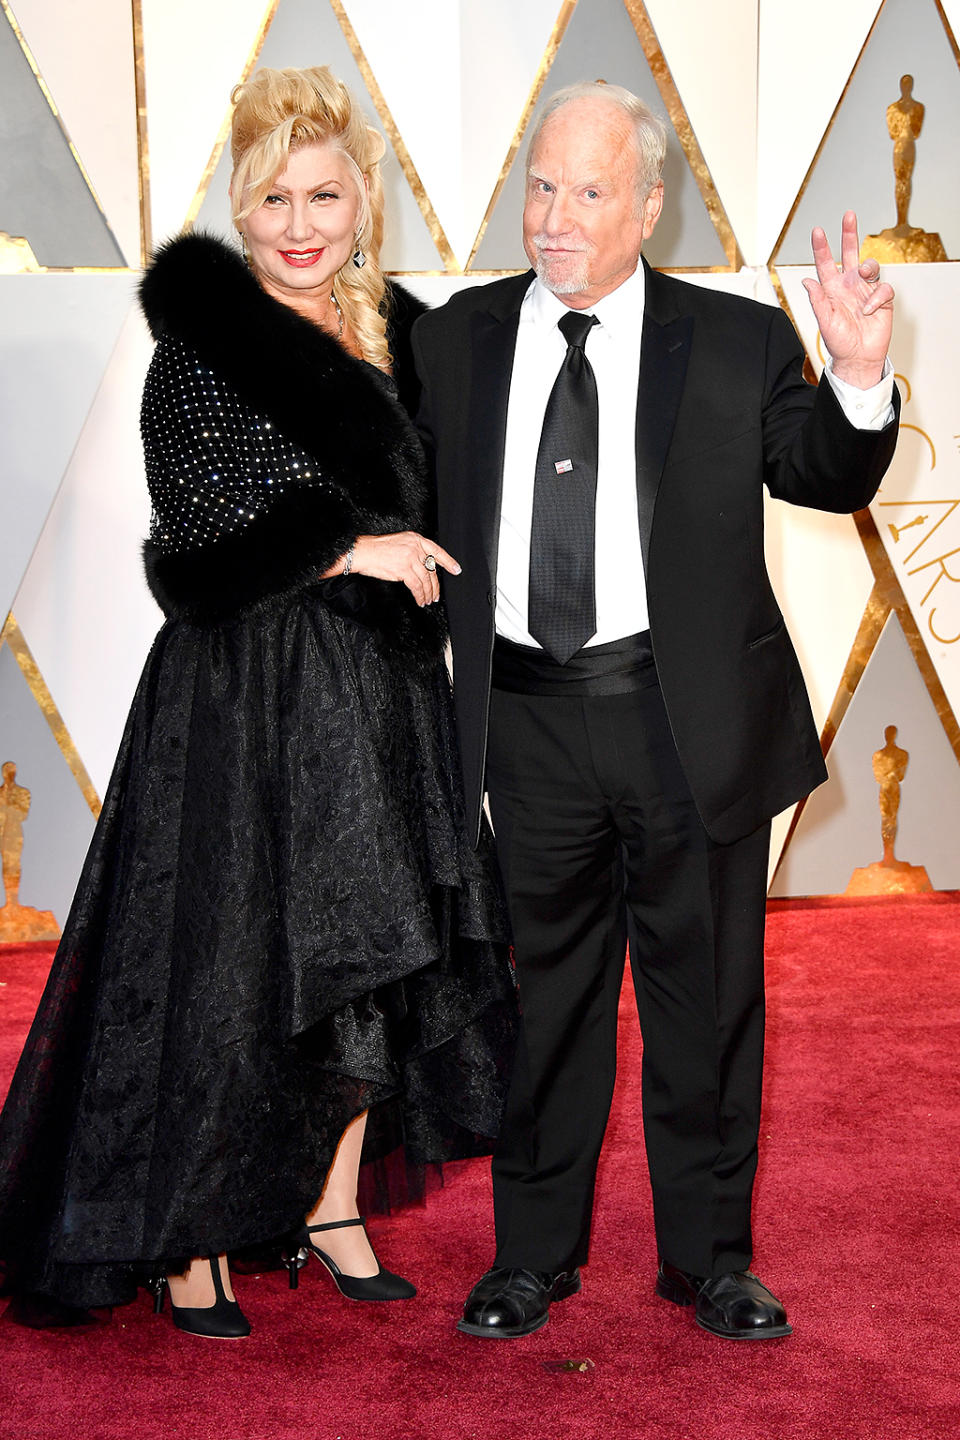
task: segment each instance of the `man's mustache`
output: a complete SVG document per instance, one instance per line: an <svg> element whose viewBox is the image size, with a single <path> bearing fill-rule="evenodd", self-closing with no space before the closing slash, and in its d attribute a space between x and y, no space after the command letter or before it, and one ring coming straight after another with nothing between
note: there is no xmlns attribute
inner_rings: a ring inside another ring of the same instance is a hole
<svg viewBox="0 0 960 1440"><path fill-rule="evenodd" d="M585 244L572 243L568 242L561 236L549 236L541 234L537 234L532 237L532 243L537 250L559 245L567 252L586 253L589 247Z"/></svg>

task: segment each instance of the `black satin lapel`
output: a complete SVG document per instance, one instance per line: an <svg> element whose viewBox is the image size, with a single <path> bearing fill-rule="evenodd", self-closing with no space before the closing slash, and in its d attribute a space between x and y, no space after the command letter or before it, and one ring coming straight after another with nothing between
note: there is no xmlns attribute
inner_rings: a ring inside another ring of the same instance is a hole
<svg viewBox="0 0 960 1440"><path fill-rule="evenodd" d="M475 314L472 350L474 366L470 397L468 436L469 453L465 455L465 471L471 476L470 485L476 519L488 563L491 579L495 581L507 412L519 316L518 309L502 321L488 312Z"/></svg>
<svg viewBox="0 0 960 1440"><path fill-rule="evenodd" d="M652 318L648 311L644 316L638 393L636 442L638 511L645 573L649 575L648 554L655 502L683 391L694 323L692 315L682 315L663 325Z"/></svg>

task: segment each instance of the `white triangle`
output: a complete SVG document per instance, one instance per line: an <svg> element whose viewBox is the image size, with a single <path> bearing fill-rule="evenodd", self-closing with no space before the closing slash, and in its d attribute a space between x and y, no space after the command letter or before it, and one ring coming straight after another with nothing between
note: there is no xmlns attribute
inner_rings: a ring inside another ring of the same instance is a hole
<svg viewBox="0 0 960 1440"><path fill-rule="evenodd" d="M229 106L230 91L240 77L269 9L267 0L231 0L227 3L195 4L185 0L141 0L148 113L149 172L153 243L182 229Z"/></svg>
<svg viewBox="0 0 960 1440"><path fill-rule="evenodd" d="M960 39L960 0L941 0L942 7L953 32L954 40Z"/></svg>
<svg viewBox="0 0 960 1440"><path fill-rule="evenodd" d="M149 509L139 432L140 392L153 347L142 320L127 298L125 323L61 487L14 602L15 615L98 793L102 796L111 771L126 713L151 640L163 619L145 586L139 548L149 526Z"/></svg>
<svg viewBox="0 0 960 1440"><path fill-rule="evenodd" d="M95 5L64 5L61 0L15 0L15 11L24 36L129 265L139 265L140 242L139 172L132 12L129 0L98 0Z"/></svg>
<svg viewBox="0 0 960 1440"><path fill-rule="evenodd" d="M78 439L131 301L131 278L122 272L114 275L13 275L3 277L4 340L0 352L0 433L3 437L4 460L0 480L4 505L2 584L0 612L6 615Z"/></svg>
<svg viewBox="0 0 960 1440"><path fill-rule="evenodd" d="M714 0L687 0L680 6L673 0L647 0L646 9L728 219L741 247L746 265L764 264L769 251L762 253L756 242L757 216L756 183L757 157L757 126L758 0L729 0L721 6Z"/></svg>
<svg viewBox="0 0 960 1440"><path fill-rule="evenodd" d="M805 0L801 17L794 5L760 5L757 185L758 202L758 254L770 256L854 66L878 8L878 0ZM860 161L855 152L847 157L852 172ZM831 224L833 217L824 215L818 223Z"/></svg>
<svg viewBox="0 0 960 1440"><path fill-rule="evenodd" d="M514 0L489 0L481 7L463 0L457 6L446 0L419 0L416 19L417 84L410 84L410 6L384 6L381 0L345 0L345 8L459 264L465 264L489 203L558 16L558 0L531 0L519 7Z"/></svg>

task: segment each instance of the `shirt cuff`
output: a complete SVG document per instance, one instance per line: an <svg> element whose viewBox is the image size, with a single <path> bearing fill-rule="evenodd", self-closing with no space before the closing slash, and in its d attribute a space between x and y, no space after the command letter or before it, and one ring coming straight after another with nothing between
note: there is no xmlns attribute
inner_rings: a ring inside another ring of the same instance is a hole
<svg viewBox="0 0 960 1440"><path fill-rule="evenodd" d="M825 373L848 422L855 428L867 431L880 431L894 419L892 400L894 373L889 357L885 360L883 373L879 382L869 389L861 390L834 375L832 356L826 355Z"/></svg>

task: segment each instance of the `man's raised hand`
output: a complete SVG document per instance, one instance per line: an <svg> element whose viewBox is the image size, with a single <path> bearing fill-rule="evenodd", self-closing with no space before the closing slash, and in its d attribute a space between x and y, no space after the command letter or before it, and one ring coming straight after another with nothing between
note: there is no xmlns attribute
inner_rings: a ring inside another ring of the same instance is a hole
<svg viewBox="0 0 960 1440"><path fill-rule="evenodd" d="M894 290L888 283L879 281L879 264L871 258L860 264L857 219L855 212L849 211L843 216L841 242L841 265L837 268L824 229L815 227L811 238L818 279L803 280L825 347L833 359L833 372L836 377L858 388L867 389L880 380L889 347L892 325Z"/></svg>

